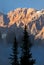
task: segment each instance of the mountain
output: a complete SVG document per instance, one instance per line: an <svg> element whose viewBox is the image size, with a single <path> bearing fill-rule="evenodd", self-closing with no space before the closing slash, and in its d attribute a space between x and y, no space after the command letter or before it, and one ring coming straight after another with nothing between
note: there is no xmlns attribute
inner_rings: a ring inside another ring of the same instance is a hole
<svg viewBox="0 0 44 65"><path fill-rule="evenodd" d="M9 12L10 13L4 14L0 12L0 28L1 28L0 30L2 29L2 33L5 33L6 32L7 34L12 31L13 32L15 30L16 34L19 36L21 34L22 35L22 29L24 29L24 26L27 25L28 31L30 34L34 36L34 39L41 39L41 40L44 40L44 9L41 10L40 11L33 8L18 8L14 10ZM3 29L4 29L5 32L3 32ZM2 29L2 28L4 28Z"/></svg>
<svg viewBox="0 0 44 65"><path fill-rule="evenodd" d="M44 34L43 36L44 32L44 9L43 9L40 11L33 8L17 8L16 10L12 11L11 10L8 14L8 19L9 17L10 21L8 25L9 28L10 26L15 24L19 27L24 27L25 25L26 24L28 28L28 30L29 30L31 34L35 35L35 38L39 38L39 37L43 39L44 39ZM42 32L41 34L39 33Z"/></svg>
<svg viewBox="0 0 44 65"><path fill-rule="evenodd" d="M1 11L0 13L0 27L6 27L8 24L9 20L7 15L2 13Z"/></svg>

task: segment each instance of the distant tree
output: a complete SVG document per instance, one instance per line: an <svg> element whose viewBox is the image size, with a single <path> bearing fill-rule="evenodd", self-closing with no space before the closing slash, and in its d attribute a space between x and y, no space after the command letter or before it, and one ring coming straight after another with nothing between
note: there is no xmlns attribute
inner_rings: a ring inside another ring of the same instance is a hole
<svg viewBox="0 0 44 65"><path fill-rule="evenodd" d="M0 39L2 37L1 34L1 30L0 33Z"/></svg>
<svg viewBox="0 0 44 65"><path fill-rule="evenodd" d="M2 35L0 30L0 42L2 39Z"/></svg>
<svg viewBox="0 0 44 65"><path fill-rule="evenodd" d="M11 59L11 65L19 65L18 58L18 44L16 38L17 37L15 37L12 49L13 53L11 55L10 53L10 58L8 59Z"/></svg>
<svg viewBox="0 0 44 65"><path fill-rule="evenodd" d="M22 54L20 59L22 59L20 61L21 65L34 65L35 63L35 59L32 59L32 53L30 52L32 45L30 41L29 36L27 30L27 26L25 25L24 33L22 46L21 49L22 47Z"/></svg>
<svg viewBox="0 0 44 65"><path fill-rule="evenodd" d="M15 35L15 32L13 31L8 31L7 34L6 39L8 44L9 43L13 43Z"/></svg>

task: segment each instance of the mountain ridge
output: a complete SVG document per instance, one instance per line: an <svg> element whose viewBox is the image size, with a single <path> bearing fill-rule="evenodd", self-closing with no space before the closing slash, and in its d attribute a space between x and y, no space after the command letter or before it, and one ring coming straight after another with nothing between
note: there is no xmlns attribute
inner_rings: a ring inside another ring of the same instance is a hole
<svg viewBox="0 0 44 65"><path fill-rule="evenodd" d="M29 30L31 34L35 36L35 40L37 38L44 39L44 9L40 10L37 10L33 8L18 8L14 10L9 12L10 13L4 14L2 12L2 15L0 11L0 27L2 27L7 28L5 27L10 28L14 28L15 26L14 27L15 23L17 27L25 28L24 27L26 24L28 28L28 32Z"/></svg>

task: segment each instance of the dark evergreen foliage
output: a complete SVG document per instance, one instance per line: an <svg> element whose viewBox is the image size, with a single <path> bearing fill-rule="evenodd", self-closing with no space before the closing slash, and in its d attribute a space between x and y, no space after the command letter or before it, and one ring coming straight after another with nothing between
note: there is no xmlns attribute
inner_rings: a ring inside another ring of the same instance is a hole
<svg viewBox="0 0 44 65"><path fill-rule="evenodd" d="M27 30L27 26L25 26L24 33L23 41L22 46L22 51L21 62L20 60L21 65L34 65L35 63L35 59L32 59L32 53L30 52L32 45L30 41L29 36Z"/></svg>
<svg viewBox="0 0 44 65"><path fill-rule="evenodd" d="M2 36L1 31L0 30L0 40Z"/></svg>
<svg viewBox="0 0 44 65"><path fill-rule="evenodd" d="M11 54L9 59L11 59L11 65L19 65L18 60L18 44L16 38L16 36L13 44L13 49L12 47L13 54Z"/></svg>

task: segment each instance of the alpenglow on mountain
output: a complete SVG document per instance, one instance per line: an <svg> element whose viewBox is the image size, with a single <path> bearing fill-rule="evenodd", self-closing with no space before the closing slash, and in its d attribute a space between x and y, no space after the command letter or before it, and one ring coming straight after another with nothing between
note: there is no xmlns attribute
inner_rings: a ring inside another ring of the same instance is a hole
<svg viewBox="0 0 44 65"><path fill-rule="evenodd" d="M28 31L31 35L34 35L35 39L40 39L43 40L44 39L44 9L43 9L39 11L39 10L37 10L33 8L18 8L14 10L9 12L9 13L5 14L0 12L0 29L2 31L2 34L4 30L4 33L7 33L8 31L13 31L14 29L16 29L16 25L18 28L22 28L23 29L25 25L27 25ZM20 31L20 34L22 31ZM17 31L16 31L17 32ZM18 34L18 33L17 34Z"/></svg>

